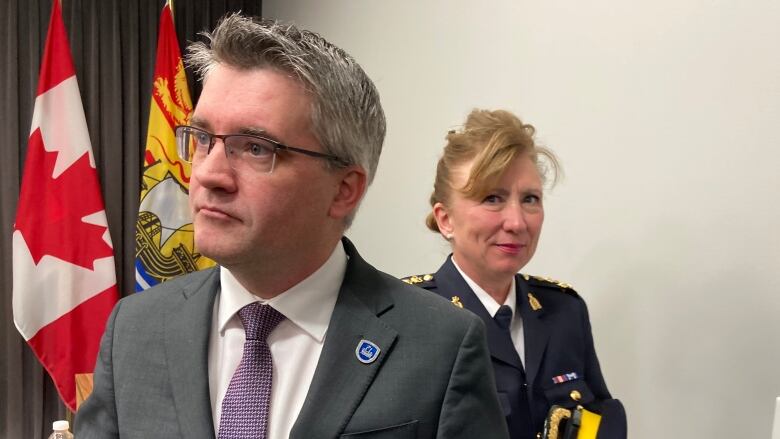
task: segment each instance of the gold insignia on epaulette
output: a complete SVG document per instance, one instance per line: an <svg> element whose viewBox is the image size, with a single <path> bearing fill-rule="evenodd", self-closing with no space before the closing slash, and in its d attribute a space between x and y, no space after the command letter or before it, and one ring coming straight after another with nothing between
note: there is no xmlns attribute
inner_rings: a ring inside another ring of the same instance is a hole
<svg viewBox="0 0 780 439"><path fill-rule="evenodd" d="M524 280L528 281L530 278L530 276L526 274L522 274L522 275L524 279Z"/></svg>
<svg viewBox="0 0 780 439"><path fill-rule="evenodd" d="M427 274L423 275L415 275L400 279L404 282L408 284L412 284L412 285L433 280L433 275L431 274Z"/></svg>
<svg viewBox="0 0 780 439"><path fill-rule="evenodd" d="M557 286L564 290L571 289L573 289L572 285L549 277L537 276L532 276L533 278L556 285Z"/></svg>
<svg viewBox="0 0 780 439"><path fill-rule="evenodd" d="M463 308L463 305L461 301L459 296L452 296L451 301L452 304L460 308Z"/></svg>
<svg viewBox="0 0 780 439"><path fill-rule="evenodd" d="M529 293L528 294L529 303L533 311L537 311L541 309L542 307L540 303L536 297L533 294Z"/></svg>

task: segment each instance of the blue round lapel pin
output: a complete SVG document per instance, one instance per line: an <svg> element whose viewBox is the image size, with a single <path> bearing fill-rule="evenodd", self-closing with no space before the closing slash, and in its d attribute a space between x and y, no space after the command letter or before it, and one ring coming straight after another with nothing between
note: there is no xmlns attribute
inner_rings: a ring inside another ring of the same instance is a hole
<svg viewBox="0 0 780 439"><path fill-rule="evenodd" d="M365 364L369 364L375 361L379 355L381 349L374 343L368 340L362 339L358 344L355 352L357 359L361 362Z"/></svg>

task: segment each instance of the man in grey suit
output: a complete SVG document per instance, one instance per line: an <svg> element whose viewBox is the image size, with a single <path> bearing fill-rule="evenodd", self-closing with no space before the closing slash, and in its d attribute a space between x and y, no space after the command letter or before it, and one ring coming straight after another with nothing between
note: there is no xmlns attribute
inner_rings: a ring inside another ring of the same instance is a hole
<svg viewBox="0 0 780 439"><path fill-rule="evenodd" d="M205 83L190 125L175 128L181 158L192 162L190 197L197 249L218 262L220 267L188 275L119 302L108 321L95 371L93 393L77 413L75 427L78 439L99 438L372 438L507 438L506 426L496 396L483 323L470 313L382 273L364 261L344 234L375 172L385 133L384 115L374 85L352 57L314 33L273 22L233 15L224 18L205 43L190 46L187 59Z"/></svg>

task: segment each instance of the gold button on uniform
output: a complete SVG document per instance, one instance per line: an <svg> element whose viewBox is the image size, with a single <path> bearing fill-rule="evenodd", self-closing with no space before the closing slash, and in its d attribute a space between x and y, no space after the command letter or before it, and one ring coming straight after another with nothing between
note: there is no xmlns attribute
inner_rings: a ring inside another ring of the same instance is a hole
<svg viewBox="0 0 780 439"><path fill-rule="evenodd" d="M570 394L571 399L576 402L580 401L581 399L581 394L579 391L575 390L573 390Z"/></svg>

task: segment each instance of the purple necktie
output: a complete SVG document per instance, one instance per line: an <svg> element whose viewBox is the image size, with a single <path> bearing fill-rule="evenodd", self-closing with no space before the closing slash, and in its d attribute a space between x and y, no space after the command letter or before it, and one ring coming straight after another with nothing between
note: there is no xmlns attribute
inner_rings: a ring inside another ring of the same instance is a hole
<svg viewBox="0 0 780 439"><path fill-rule="evenodd" d="M246 337L241 360L230 382L222 403L218 437L221 439L266 438L269 418L273 368L271 353L266 340L268 336L279 323L286 317L269 306L255 302L242 308L238 313L245 329Z"/></svg>

